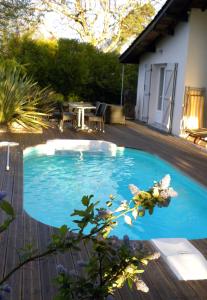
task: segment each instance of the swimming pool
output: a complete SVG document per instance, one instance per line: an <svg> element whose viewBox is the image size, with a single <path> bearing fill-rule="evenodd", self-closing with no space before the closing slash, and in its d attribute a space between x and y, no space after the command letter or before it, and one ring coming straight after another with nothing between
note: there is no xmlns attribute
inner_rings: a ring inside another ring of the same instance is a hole
<svg viewBox="0 0 207 300"><path fill-rule="evenodd" d="M24 209L30 216L39 221L46 224L57 227L66 224L71 228L76 227L70 216L74 209L82 209L81 199L83 195L88 195L93 194L95 200L100 200L103 205L110 194L116 195L115 203L119 206L121 200L130 199L131 195L127 185L134 184L142 189L146 189L152 186L154 180L159 181L165 174L170 174L172 180L171 185L178 193L178 197L172 199L169 208L156 208L152 217L147 212L144 218L139 217L132 227L119 220L119 226L112 233L122 238L124 234L128 234L131 239L141 239L146 240L154 238L169 237L182 237L190 239L201 238L207 238L207 189L202 186L176 169L170 164L156 156L143 151L127 148L118 148L115 144L101 142L101 146L93 146L93 141L85 141L80 148L80 142L70 142L73 148L60 146L58 149L59 142L56 140L56 147L52 141L50 143L27 149L24 153ZM61 145L65 145L63 141Z"/></svg>

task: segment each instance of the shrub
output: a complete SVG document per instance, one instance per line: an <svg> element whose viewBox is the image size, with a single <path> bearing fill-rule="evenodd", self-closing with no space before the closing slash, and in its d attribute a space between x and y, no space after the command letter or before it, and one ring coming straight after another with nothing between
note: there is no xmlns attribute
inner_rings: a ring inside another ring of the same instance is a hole
<svg viewBox="0 0 207 300"><path fill-rule="evenodd" d="M27 36L20 38L15 37L8 42L7 49L7 57L14 58L21 64L23 64L28 75L33 77L41 87L51 86L53 90L63 95L66 102L69 94L74 94L83 99L93 102L99 101L120 104L122 66L119 62L117 53L104 53L89 44L67 39L52 40L34 40ZM133 65L125 67L124 89L129 89L136 90L137 67Z"/></svg>
<svg viewBox="0 0 207 300"><path fill-rule="evenodd" d="M41 90L35 82L21 74L22 70L16 66L10 65L7 63L1 62L0 65L0 124L8 126L10 128L14 126L18 128L22 128L32 130L38 130L43 127L48 127L47 121L44 119L50 111L50 107L48 106L49 96L51 94L50 90L46 88Z"/></svg>

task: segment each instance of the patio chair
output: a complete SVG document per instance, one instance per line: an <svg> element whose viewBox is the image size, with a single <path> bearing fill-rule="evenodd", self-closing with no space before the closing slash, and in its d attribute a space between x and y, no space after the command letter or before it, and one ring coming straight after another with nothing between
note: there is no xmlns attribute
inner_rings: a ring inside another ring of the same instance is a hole
<svg viewBox="0 0 207 300"><path fill-rule="evenodd" d="M104 122L105 114L107 106L107 104L105 103L99 103L95 113L96 114L88 116L88 125L90 129L91 127L92 122L94 124L95 124L96 127L95 128L100 130L100 131L104 132ZM98 129L97 125L98 123L99 127Z"/></svg>
<svg viewBox="0 0 207 300"><path fill-rule="evenodd" d="M99 110L101 106L101 102L97 101L96 104L96 108L94 113L94 111L86 112L85 113L85 117L86 119L91 116L96 116L97 115Z"/></svg>
<svg viewBox="0 0 207 300"><path fill-rule="evenodd" d="M69 122L73 125L71 126L74 127L76 126L77 119L77 115L76 112L72 111L73 112L67 111L65 111L62 104L61 106L60 104L60 112L61 116L59 124L59 128L62 133L64 129L64 124L65 122Z"/></svg>
<svg viewBox="0 0 207 300"><path fill-rule="evenodd" d="M207 142L207 128L199 128L197 129L191 129L193 130L187 129L185 130L188 135L187 136L187 137L191 137L194 138L194 143L201 141L201 140Z"/></svg>

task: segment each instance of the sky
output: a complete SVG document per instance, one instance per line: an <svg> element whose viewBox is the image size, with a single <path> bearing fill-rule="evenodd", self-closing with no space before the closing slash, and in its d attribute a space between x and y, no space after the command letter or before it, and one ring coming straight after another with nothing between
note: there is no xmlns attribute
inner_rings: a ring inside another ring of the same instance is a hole
<svg viewBox="0 0 207 300"><path fill-rule="evenodd" d="M40 36L44 38L53 38L51 37L58 38L68 38L73 39L77 38L77 33L76 35L75 31L69 29L66 23L66 19L65 19L57 14L52 12L46 14L42 24L40 25L39 32ZM159 2L161 2L156 5L156 11L160 11L159 10L165 2L165 0L159 0ZM120 0L118 1L124 2L128 1L126 0Z"/></svg>

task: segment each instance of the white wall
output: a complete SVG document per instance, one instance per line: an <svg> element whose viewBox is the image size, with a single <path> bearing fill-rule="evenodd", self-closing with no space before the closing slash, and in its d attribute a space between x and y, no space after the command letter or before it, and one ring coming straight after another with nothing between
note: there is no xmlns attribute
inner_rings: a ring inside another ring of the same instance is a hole
<svg viewBox="0 0 207 300"><path fill-rule="evenodd" d="M187 63L186 76L185 85L188 86L200 88L207 87L207 10L202 12L201 10L197 9L193 9L189 20L190 28L189 42Z"/></svg>
<svg viewBox="0 0 207 300"><path fill-rule="evenodd" d="M156 46L156 53L147 53L142 56L140 60L138 82L137 98L136 115L139 120L141 116L144 87L145 64L154 64L177 63L178 65L177 80L175 96L175 100L174 115L173 120L172 133L179 136L180 130L180 124L182 116L182 106L184 95L185 74L187 59L187 53L189 37L189 22L182 22L175 28L175 32L173 36L167 36L160 41ZM155 102L157 101L157 94L153 88L154 91L151 91L151 95L150 104L151 107L155 106ZM153 123L153 116L151 112L150 116L149 123Z"/></svg>

